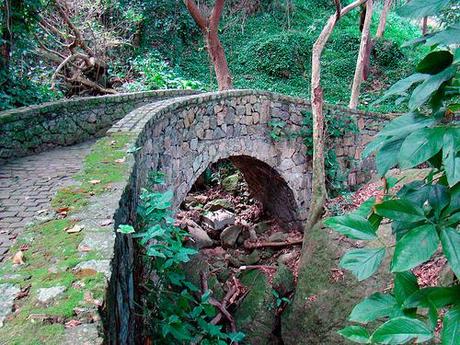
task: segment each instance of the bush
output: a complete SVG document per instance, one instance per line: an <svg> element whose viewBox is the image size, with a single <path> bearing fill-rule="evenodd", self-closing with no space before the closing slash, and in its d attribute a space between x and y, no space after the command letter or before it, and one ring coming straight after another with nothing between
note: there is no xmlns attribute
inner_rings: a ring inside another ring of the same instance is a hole
<svg viewBox="0 0 460 345"><path fill-rule="evenodd" d="M395 42L389 40L381 39L376 41L372 51L371 62L373 64L375 64L381 67L393 67L398 65L400 61L405 60L405 55L400 48Z"/></svg>

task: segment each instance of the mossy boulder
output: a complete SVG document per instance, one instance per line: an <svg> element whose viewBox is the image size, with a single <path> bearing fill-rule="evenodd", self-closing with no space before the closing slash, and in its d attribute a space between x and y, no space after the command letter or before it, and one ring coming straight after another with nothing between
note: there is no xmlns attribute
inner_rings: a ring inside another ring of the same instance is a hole
<svg viewBox="0 0 460 345"><path fill-rule="evenodd" d="M259 345L263 345L270 344L273 337L272 333L276 325L275 304L275 298L272 292L272 287L269 283L267 277L259 270L244 271L240 278L241 283L249 289L248 293L234 313L237 329L245 334L244 344Z"/></svg>
<svg viewBox="0 0 460 345"><path fill-rule="evenodd" d="M228 176L222 180L222 186L225 191L229 192L233 192L237 190L238 189L238 185L240 181L240 177L238 174L236 174Z"/></svg>
<svg viewBox="0 0 460 345"><path fill-rule="evenodd" d="M339 235L324 227L319 223L307 234L309 240L300 264L298 281L293 301L282 316L281 325L283 342L287 345L343 344L348 343L336 332L347 325L347 319L354 306L361 300L375 291L381 291L386 288L391 280L391 275L384 273L386 268L381 268L377 275L363 282L358 282L349 272L345 271L343 278L336 279L332 278L332 269L337 269L340 258L348 248L344 243L339 241ZM388 228L382 231L392 231Z"/></svg>

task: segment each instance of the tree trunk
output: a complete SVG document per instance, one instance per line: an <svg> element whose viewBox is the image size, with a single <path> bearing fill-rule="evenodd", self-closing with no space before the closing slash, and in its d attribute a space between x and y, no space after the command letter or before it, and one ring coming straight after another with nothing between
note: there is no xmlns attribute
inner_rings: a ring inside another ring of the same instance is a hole
<svg viewBox="0 0 460 345"><path fill-rule="evenodd" d="M232 78L228 66L224 50L222 45L218 37L217 33L209 32L206 38L208 52L213 65L218 85L219 91L230 89L232 88Z"/></svg>
<svg viewBox="0 0 460 345"><path fill-rule="evenodd" d="M422 35L426 35L427 33L427 21L428 17L423 17L422 22L421 28L422 34Z"/></svg>
<svg viewBox="0 0 460 345"><path fill-rule="evenodd" d="M350 109L356 109L358 102L360 93L360 89L363 79L363 75L364 67L366 60L366 56L369 56L370 40L369 38L371 21L372 20L373 4L373 0L368 0L366 6L366 15L363 27L360 46L356 67L353 81L352 90L349 106Z"/></svg>
<svg viewBox="0 0 460 345"><path fill-rule="evenodd" d="M232 88L232 79L225 55L224 49L218 37L218 29L220 20L223 10L225 0L216 0L215 5L209 17L210 18L205 18L198 7L194 0L184 0L186 6L191 15L204 34L208 53L216 76L219 91L230 89Z"/></svg>
<svg viewBox="0 0 460 345"><path fill-rule="evenodd" d="M354 8L366 2L366 0L357 0L340 10L340 3L336 0L337 9L337 13L331 16L324 27L318 38L313 45L312 56L311 93L311 100L313 124L313 155L312 196L308 218L305 227L305 234L313 227L320 217L323 209L327 194L325 178L324 153L324 127L323 104L323 91L321 85L321 56L325 46L338 20L344 15ZM307 236L304 236L303 248L307 248L306 244Z"/></svg>
<svg viewBox="0 0 460 345"><path fill-rule="evenodd" d="M380 17L380 19L376 34L376 36L375 36L377 39L383 37L386 25L387 20L387 16L390 10L392 2L392 0L385 0L383 8Z"/></svg>
<svg viewBox="0 0 460 345"><path fill-rule="evenodd" d="M2 42L0 45L0 71L4 72L5 75L0 76L2 80L7 77L8 72L9 68L9 64L11 51L12 31L10 20L11 20L11 12L9 0L4 0L4 5L2 9L3 13L3 22L1 23L2 27L2 37L1 35Z"/></svg>

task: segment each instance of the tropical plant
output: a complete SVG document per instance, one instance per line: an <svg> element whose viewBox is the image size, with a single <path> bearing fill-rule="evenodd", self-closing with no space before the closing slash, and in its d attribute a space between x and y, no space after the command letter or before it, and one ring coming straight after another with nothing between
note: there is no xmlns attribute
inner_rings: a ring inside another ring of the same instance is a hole
<svg viewBox="0 0 460 345"><path fill-rule="evenodd" d="M350 250L341 259L340 266L350 271L361 281L370 277L379 269L386 255L391 255L390 271L394 276L394 285L391 292L376 292L356 305L352 311L349 320L358 324L346 327L338 332L343 336L357 343L380 344L402 344L412 341L420 343L436 338L436 328L442 319L442 327L440 338L443 344L458 344L460 337L460 286L458 282L460 274L460 126L458 113L460 106L458 102L460 93L460 49L455 48L460 42L460 35L453 34L452 27L414 42L429 46L431 50L416 67L416 73L398 82L386 92L383 98L399 96L398 101L408 101L409 112L391 121L366 148L363 157L376 151L376 164L378 173L385 181L385 194L381 197L370 199L352 213L327 219L324 224L352 239L377 242L381 245ZM420 288L415 275L411 270L429 260L437 252L445 256L449 270L453 272L454 279L446 285ZM399 9L401 14L420 17L436 15L452 1L446 0L414 0ZM404 184L396 193L391 189L396 181L386 177L389 170L398 166L401 170L418 167L422 164L431 168L425 178ZM394 247L385 245L377 230L384 219L390 221L395 241ZM368 324L375 321L377 328L370 333Z"/></svg>

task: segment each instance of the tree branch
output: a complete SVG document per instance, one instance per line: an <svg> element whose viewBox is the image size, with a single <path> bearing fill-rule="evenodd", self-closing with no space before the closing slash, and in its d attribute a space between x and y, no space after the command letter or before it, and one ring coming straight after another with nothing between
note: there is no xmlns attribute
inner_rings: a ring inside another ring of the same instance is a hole
<svg viewBox="0 0 460 345"><path fill-rule="evenodd" d="M207 29L208 24L208 20L203 16L200 10L196 4L194 0L184 0L186 6L196 23L204 33Z"/></svg>
<svg viewBox="0 0 460 345"><path fill-rule="evenodd" d="M213 32L217 32L221 16L223 11L224 5L225 0L216 0L215 5L210 16L209 23L209 30Z"/></svg>

